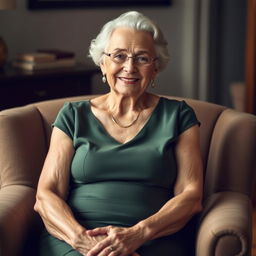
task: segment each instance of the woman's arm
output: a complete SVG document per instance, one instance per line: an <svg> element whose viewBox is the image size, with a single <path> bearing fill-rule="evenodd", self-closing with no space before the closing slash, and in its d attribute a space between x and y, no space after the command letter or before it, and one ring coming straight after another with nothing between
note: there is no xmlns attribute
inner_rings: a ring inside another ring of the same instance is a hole
<svg viewBox="0 0 256 256"><path fill-rule="evenodd" d="M98 255L100 251L106 252L109 256L120 255L114 253L119 252L123 255L128 255L133 252L145 242L162 236L166 236L174 233L181 229L190 219L193 215L201 210L202 188L203 184L202 163L199 142L199 130L198 126L194 126L181 134L177 142L175 150L178 173L174 190L175 196L171 199L156 213L148 218L141 221L137 224L129 228L121 228L109 226L104 228L99 228L92 230L88 230L87 233L91 235L107 234L109 236L106 239L96 245L93 249L89 251L88 256ZM111 253L107 253L108 247L114 247L116 252Z"/></svg>
<svg viewBox="0 0 256 256"><path fill-rule="evenodd" d="M137 224L139 226L143 229L147 239L154 239L158 237L169 235L176 232L185 226L185 225L195 213L198 213L202 208L201 202L202 198L203 180L203 170L202 163L199 140L199 128L197 125L192 127L180 135L175 150L178 174L174 190L175 196L171 199L155 214Z"/></svg>
<svg viewBox="0 0 256 256"><path fill-rule="evenodd" d="M76 221L71 210L65 201L67 196L69 184L70 172L70 167L74 152L72 141L64 132L57 128L54 128L52 134L50 146L42 171L39 181L34 209L39 213L42 218L46 228L50 234L61 240L63 240L74 248L82 253L85 253L100 239L95 237L94 239L90 238L86 235L86 229Z"/></svg>

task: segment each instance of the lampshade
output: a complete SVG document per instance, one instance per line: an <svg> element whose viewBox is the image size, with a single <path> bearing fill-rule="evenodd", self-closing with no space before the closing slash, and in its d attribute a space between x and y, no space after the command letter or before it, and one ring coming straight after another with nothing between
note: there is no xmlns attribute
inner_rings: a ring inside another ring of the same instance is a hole
<svg viewBox="0 0 256 256"><path fill-rule="evenodd" d="M16 0L0 0L0 10L9 9L15 9L16 7Z"/></svg>

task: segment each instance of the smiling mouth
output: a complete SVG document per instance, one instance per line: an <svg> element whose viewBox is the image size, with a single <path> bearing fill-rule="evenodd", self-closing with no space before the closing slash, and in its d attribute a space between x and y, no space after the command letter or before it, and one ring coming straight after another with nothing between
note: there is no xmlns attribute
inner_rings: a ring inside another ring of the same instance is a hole
<svg viewBox="0 0 256 256"><path fill-rule="evenodd" d="M121 77L117 77L122 81L126 83L131 84L137 83L136 82L140 79L136 78L131 78Z"/></svg>

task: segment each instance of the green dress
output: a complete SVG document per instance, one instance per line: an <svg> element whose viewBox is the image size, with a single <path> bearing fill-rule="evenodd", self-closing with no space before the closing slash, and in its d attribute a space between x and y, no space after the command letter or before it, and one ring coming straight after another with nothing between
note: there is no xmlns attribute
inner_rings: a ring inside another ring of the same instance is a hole
<svg viewBox="0 0 256 256"><path fill-rule="evenodd" d="M60 111L53 125L65 132L73 141L75 152L71 166L70 188L67 202L78 221L88 229L110 225L129 227L157 212L174 194L173 190L177 174L174 150L175 142L180 134L194 125L199 124L194 112L184 101L170 100L165 98L161 98L144 127L140 131L134 138L124 144L120 143L108 134L102 125L92 112L89 101L66 103ZM191 249L187 246L181 230L175 234L147 242L137 252L142 256L186 256L191 255ZM45 232L41 240L40 255L81 255L68 245ZM188 233L190 229L188 224L186 228Z"/></svg>

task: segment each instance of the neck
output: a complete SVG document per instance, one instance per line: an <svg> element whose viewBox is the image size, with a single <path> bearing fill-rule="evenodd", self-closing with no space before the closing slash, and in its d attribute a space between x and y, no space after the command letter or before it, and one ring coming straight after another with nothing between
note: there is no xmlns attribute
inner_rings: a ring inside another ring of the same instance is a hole
<svg viewBox="0 0 256 256"><path fill-rule="evenodd" d="M146 97L147 99L147 95L146 93L142 95L134 96L114 95L110 93L108 96L107 101L108 108L111 113L120 115L124 115L128 113L135 112L141 112L146 106L146 101L147 103Z"/></svg>

